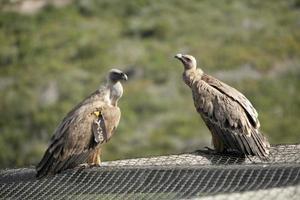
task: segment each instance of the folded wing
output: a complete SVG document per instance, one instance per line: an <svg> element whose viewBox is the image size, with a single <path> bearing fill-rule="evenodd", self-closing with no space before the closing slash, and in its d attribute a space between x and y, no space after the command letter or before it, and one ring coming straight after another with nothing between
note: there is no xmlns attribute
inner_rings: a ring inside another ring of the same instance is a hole
<svg viewBox="0 0 300 200"><path fill-rule="evenodd" d="M269 144L263 135L259 131L259 122L257 118L257 112L246 97L233 88L212 77L204 74L201 81L192 88L195 106L213 135L213 142L216 150L221 152L225 150L236 150L247 155L256 155L264 159L269 153Z"/></svg>
<svg viewBox="0 0 300 200"><path fill-rule="evenodd" d="M41 177L50 174L58 173L66 169L75 167L82 163L86 163L90 155L93 154L96 147L109 140L120 119L120 112L119 108L108 105L101 101L95 101L89 102L85 101L76 107L68 114L57 128L49 146L40 162L37 166L37 177Z"/></svg>

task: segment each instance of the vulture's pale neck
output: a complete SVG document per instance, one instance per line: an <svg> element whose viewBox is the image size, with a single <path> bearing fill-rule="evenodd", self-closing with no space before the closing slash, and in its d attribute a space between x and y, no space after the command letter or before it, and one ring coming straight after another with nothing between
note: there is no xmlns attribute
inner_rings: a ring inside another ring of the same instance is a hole
<svg viewBox="0 0 300 200"><path fill-rule="evenodd" d="M204 74L202 70L198 68L195 67L190 69L185 69L183 75L183 79L186 84L190 87L192 87L193 83L197 82L196 81L201 79L203 74Z"/></svg>
<svg viewBox="0 0 300 200"><path fill-rule="evenodd" d="M109 90L109 97L110 101L113 106L117 106L118 101L122 96L123 92L123 88L121 83L119 81L115 82L109 81L107 83L107 87Z"/></svg>

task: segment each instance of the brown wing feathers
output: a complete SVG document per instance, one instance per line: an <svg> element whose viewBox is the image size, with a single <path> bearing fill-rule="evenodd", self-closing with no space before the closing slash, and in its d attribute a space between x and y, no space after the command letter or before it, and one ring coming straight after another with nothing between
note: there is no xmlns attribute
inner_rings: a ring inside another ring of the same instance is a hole
<svg viewBox="0 0 300 200"><path fill-rule="evenodd" d="M259 122L257 119L258 114L257 113L255 109L247 98L242 94L234 88L233 88L222 82L213 77L206 74L203 74L202 79L204 81L212 87L230 98L240 104L243 108L245 112L246 113L250 123L255 127L259 127Z"/></svg>
<svg viewBox="0 0 300 200"><path fill-rule="evenodd" d="M247 155L256 155L264 159L268 154L268 143L259 131L258 129L259 125L259 121L257 119L257 113L249 101L240 93L236 90L228 95L225 91L229 91L230 86L222 86L222 82L218 81L216 82L214 78L210 79L209 75L202 75L202 84L207 84L208 89L205 91L198 87L196 92L200 95L193 95L194 97L198 97L204 92L209 92L216 97L213 106L213 113L201 112L201 110L209 110L204 108L200 109L197 109L202 115L207 125L215 137L222 142L226 150L236 150ZM203 100L195 99L195 101L202 101L196 105L208 105L201 103ZM222 152L224 149L215 149Z"/></svg>

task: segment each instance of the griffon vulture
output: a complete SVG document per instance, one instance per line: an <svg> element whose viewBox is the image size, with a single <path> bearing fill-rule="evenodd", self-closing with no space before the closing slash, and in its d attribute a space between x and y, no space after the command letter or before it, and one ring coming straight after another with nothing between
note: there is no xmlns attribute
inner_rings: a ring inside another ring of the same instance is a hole
<svg viewBox="0 0 300 200"><path fill-rule="evenodd" d="M213 77L206 74L200 69L196 67L196 59L190 55L177 54L175 57L181 61L184 67L183 79L186 84L191 88L195 107L197 111L201 116L210 131L212 135L212 143L216 152L235 152L246 156L250 155L257 156L262 159L268 158L270 145L266 138L262 134L259 129L260 125L256 110L245 96L235 89Z"/></svg>
<svg viewBox="0 0 300 200"><path fill-rule="evenodd" d="M56 174L66 169L73 168L80 165L90 165L88 166L100 165L100 158L102 145L107 142L112 136L119 122L121 114L120 110L117 104L123 93L123 88L120 82L122 80L127 80L127 75L121 71L116 69L113 69L109 71L107 78L107 84L94 92L71 110L57 127L51 140L50 144L43 157L36 168L38 178L51 174Z"/></svg>

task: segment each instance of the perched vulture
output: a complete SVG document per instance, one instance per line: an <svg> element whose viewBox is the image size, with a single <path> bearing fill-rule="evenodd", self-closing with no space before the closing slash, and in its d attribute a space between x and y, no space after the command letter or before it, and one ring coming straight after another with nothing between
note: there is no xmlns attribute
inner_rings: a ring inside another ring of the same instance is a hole
<svg viewBox="0 0 300 200"><path fill-rule="evenodd" d="M110 139L118 125L121 115L120 110L117 104L123 93L123 88L120 82L122 80L127 80L127 75L121 71L116 69L111 69L107 77L107 84L94 92L70 111L55 130L49 146L40 162L36 168L38 178L48 175L58 173L66 169L73 168L80 165L85 166L94 166L100 165L100 158L102 145Z"/></svg>
<svg viewBox="0 0 300 200"><path fill-rule="evenodd" d="M235 152L246 156L250 155L257 156L262 159L268 158L270 145L266 138L262 134L259 129L260 125L258 119L258 115L255 109L245 96L235 89L213 77L206 74L200 69L196 69L196 59L190 55L177 54L175 57L181 61L184 67L183 79L186 84L191 88L193 96L194 104L198 113L199 113L209 129L212 135L212 143L216 152Z"/></svg>

